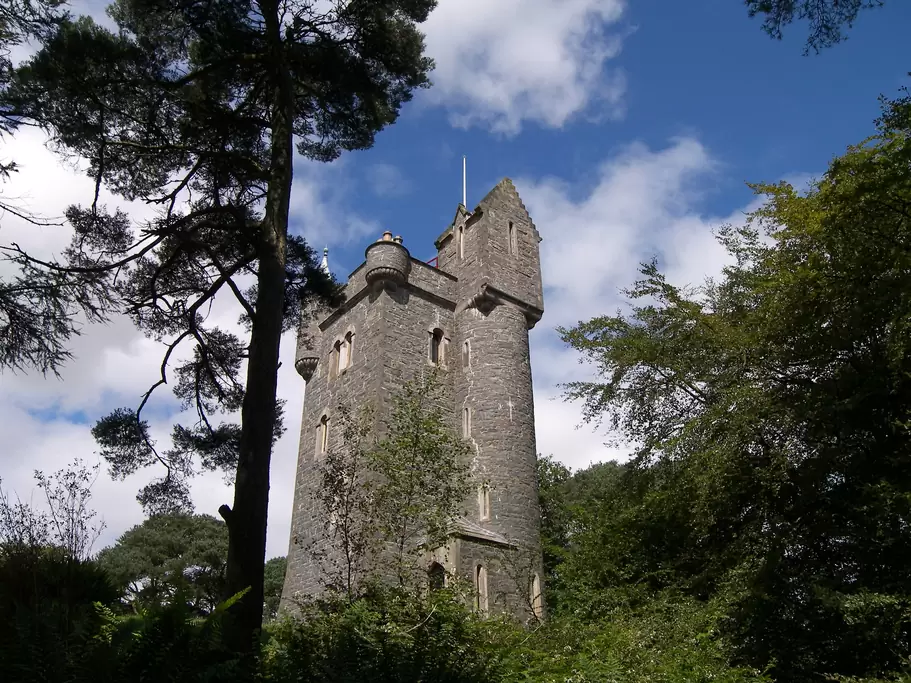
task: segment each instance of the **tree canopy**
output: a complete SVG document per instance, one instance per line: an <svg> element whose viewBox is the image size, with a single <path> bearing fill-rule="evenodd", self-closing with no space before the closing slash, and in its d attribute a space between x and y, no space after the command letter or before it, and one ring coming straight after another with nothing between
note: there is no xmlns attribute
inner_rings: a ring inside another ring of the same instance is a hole
<svg viewBox="0 0 911 683"><path fill-rule="evenodd" d="M911 588L904 558L911 556L911 422L911 340L909 336L911 273L911 107L907 98L886 103L876 134L832 162L826 174L802 193L786 183L754 186L766 201L742 226L726 226L717 234L733 261L718 278L694 289L669 284L656 263L644 264L641 278L629 291L631 314L599 317L562 332L564 339L600 369L600 379L567 385L567 396L583 399L588 420L605 423L636 445L635 457L601 513L583 525L589 551L600 548L602 563L585 562L586 585L601 589L618 586L681 591L699 599L723 601L722 631L731 639L735 660L771 670L781 680L818 680L823 674L870 676L897 669L911 651Z"/></svg>
<svg viewBox="0 0 911 683"><path fill-rule="evenodd" d="M335 285L319 270L312 251L300 237L289 233L289 208L295 152L311 160L330 161L344 150L370 148L378 131L393 122L416 88L427 86L431 61L423 56L423 39L417 28L435 4L432 0L348 0L331 4L300 0L116 0L107 12L119 29L113 33L86 17L63 22L33 58L17 69L1 103L17 113L16 121L43 126L60 154L86 159L96 195L65 212L74 238L59 260L40 260L10 244L2 250L41 295L29 301L34 317L49 324L6 326L0 357L7 366L35 365L52 371L67 359L66 343L80 315L95 321L126 314L148 336L164 344L160 378L136 407L120 409L98 423L93 431L113 474L121 478L151 464L162 468L164 475L140 492L139 499L151 514L189 510L187 478L200 468L224 468L235 475L234 505L219 508L229 528L227 592L250 591L229 613L237 616L237 628L228 623L239 650L249 650L260 626L271 447L281 427L276 390L281 334L297 324L308 297L332 297ZM196 414L195 425L175 427L171 448L160 448L151 438L141 413L156 387L171 382L181 403ZM214 298L231 297L239 307L247 340L213 324L209 317ZM145 221L108 209L97 201L101 185L127 200L140 200L155 210ZM240 413L240 424L214 422L220 412Z"/></svg>
<svg viewBox="0 0 911 683"><path fill-rule="evenodd" d="M228 538L225 523L208 515L158 515L147 519L123 534L113 546L104 549L98 554L97 561L123 593L124 600L135 609L168 603L179 597L187 602L196 614L210 614L220 602L224 593L225 571Z"/></svg>
<svg viewBox="0 0 911 683"><path fill-rule="evenodd" d="M805 53L811 49L818 53L821 49L835 45L845 39L844 29L852 27L861 10L883 7L885 0L744 0L750 17L761 15L763 19L762 29L775 39L782 39L784 27L791 24L796 20L807 23L808 33Z"/></svg>

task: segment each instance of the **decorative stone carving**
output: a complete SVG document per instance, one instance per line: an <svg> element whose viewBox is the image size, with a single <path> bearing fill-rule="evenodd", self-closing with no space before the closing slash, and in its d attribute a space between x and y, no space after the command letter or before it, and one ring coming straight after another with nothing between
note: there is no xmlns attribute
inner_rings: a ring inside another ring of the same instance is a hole
<svg viewBox="0 0 911 683"><path fill-rule="evenodd" d="M312 377L318 364L318 357L303 357L297 359L295 362L295 368L299 374L305 381L309 381Z"/></svg>

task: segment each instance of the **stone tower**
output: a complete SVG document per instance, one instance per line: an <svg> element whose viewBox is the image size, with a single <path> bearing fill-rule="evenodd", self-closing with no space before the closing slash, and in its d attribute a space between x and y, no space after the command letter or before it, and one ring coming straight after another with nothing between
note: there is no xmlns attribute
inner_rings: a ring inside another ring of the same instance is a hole
<svg viewBox="0 0 911 683"><path fill-rule="evenodd" d="M448 545L427 554L428 580L433 583L444 576L460 576L474 584L477 609L510 612L521 618L542 614L540 520L535 481L536 445L528 332L544 313L539 251L541 239L512 182L505 178L470 212L460 204L452 223L435 242L438 252L435 266L412 258L401 239L388 232L366 248L366 261L348 277L343 306L318 312L300 329L295 367L306 382L293 514L283 601L321 591L320 566L312 551L326 523L316 496L322 455L342 438L332 419L335 405L357 406L367 400L377 406L419 372L437 365L452 397L452 423L473 446L472 470L477 487L466 507L468 515L454 523Z"/></svg>

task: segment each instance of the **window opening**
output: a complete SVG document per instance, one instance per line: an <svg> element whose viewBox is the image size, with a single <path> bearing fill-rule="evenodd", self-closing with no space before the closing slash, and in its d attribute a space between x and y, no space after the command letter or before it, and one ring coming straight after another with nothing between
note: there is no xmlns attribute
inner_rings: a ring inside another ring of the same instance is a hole
<svg viewBox="0 0 911 683"><path fill-rule="evenodd" d="M470 407L465 406L463 409L462 423L463 435L464 438L470 438L471 434L471 411Z"/></svg>
<svg viewBox="0 0 911 683"><path fill-rule="evenodd" d="M518 250L517 245L517 236L515 226L511 220L508 224L508 250L510 255L515 256Z"/></svg>
<svg viewBox="0 0 911 683"><path fill-rule="evenodd" d="M330 378L334 378L337 377L339 372L342 349L342 345L341 341L336 341L334 345L331 353L330 374Z"/></svg>
<svg viewBox="0 0 911 683"><path fill-rule="evenodd" d="M538 575L534 574L531 582L530 593L530 597L533 613L539 620L543 614L543 598L541 588L540 579Z"/></svg>
<svg viewBox="0 0 911 683"><path fill-rule="evenodd" d="M460 226L458 230L457 242L458 254L459 259L464 258L464 227Z"/></svg>
<svg viewBox="0 0 911 683"><path fill-rule="evenodd" d="M462 347L462 364L464 370L470 367L470 344L469 340L465 340Z"/></svg>
<svg viewBox="0 0 911 683"><path fill-rule="evenodd" d="M317 440L317 452L320 454L325 454L328 449L328 439L329 417L324 415L321 419L318 429Z"/></svg>
<svg viewBox="0 0 911 683"><path fill-rule="evenodd" d="M478 565L476 569L476 608L479 612L487 614L488 609L488 599L487 570L483 565Z"/></svg>
<svg viewBox="0 0 911 683"><path fill-rule="evenodd" d="M490 487L486 484L482 484L478 491L479 517L482 522L490 519Z"/></svg>
<svg viewBox="0 0 911 683"><path fill-rule="evenodd" d="M353 348L354 332L348 332L345 337L345 340L343 345L344 351L344 362L341 369L346 369L352 365L353 357Z"/></svg>
<svg viewBox="0 0 911 683"><path fill-rule="evenodd" d="M430 361L435 365L442 365L444 358L444 343L442 330L437 328L432 331L430 345Z"/></svg>
<svg viewBox="0 0 911 683"><path fill-rule="evenodd" d="M428 570L429 586L431 590L442 590L445 586L445 569L439 562L433 562Z"/></svg>

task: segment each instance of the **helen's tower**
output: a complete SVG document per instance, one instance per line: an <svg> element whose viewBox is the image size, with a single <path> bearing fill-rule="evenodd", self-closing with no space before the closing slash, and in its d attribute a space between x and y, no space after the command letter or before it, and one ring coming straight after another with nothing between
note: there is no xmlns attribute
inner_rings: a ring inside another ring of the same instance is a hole
<svg viewBox="0 0 911 683"><path fill-rule="evenodd" d="M460 204L453 222L435 242L438 252L436 267L412 258L400 239L388 232L366 249L366 261L349 276L342 307L317 312L299 331L296 367L306 384L290 544L283 599L320 592L320 564L312 552L326 523L315 493L319 484L321 455L341 441L333 420L333 409L342 403L354 407L368 401L377 406L419 372L433 365L443 369L442 380L450 383L453 422L474 447L472 469L478 488L466 507L468 514L454 525L450 542L426 557L430 579L445 572L473 581L478 609L505 610L521 616L542 612L540 522L535 475L536 453L534 412L528 332L543 315L543 296L539 252L540 236L510 179L504 179L470 212Z"/></svg>

